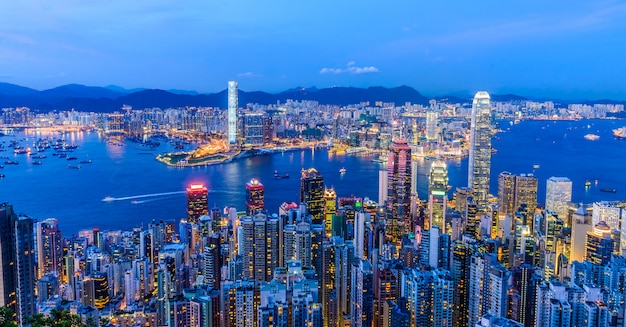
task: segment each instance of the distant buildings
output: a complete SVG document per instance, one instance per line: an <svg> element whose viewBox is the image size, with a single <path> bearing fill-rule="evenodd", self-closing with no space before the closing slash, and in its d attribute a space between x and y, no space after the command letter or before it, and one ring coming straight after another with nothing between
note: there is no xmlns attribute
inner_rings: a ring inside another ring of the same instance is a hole
<svg viewBox="0 0 626 327"><path fill-rule="evenodd" d="M237 137L238 105L238 83L235 81L228 81L228 118L227 116L228 123L228 143L234 146L237 142Z"/></svg>
<svg viewBox="0 0 626 327"><path fill-rule="evenodd" d="M485 211L487 207L487 196L489 192L491 165L491 153L492 149L491 142L492 133L491 124L491 102L489 93L482 91L476 93L473 102L471 117L468 177L468 187L472 188L474 193L474 197L479 211Z"/></svg>

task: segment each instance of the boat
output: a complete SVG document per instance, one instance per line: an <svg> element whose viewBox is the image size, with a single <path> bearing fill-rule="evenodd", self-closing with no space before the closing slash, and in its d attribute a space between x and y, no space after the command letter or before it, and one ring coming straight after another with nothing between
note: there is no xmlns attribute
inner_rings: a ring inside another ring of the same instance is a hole
<svg viewBox="0 0 626 327"><path fill-rule="evenodd" d="M588 187L592 184L591 183L588 179L585 183L585 186Z"/></svg>
<svg viewBox="0 0 626 327"><path fill-rule="evenodd" d="M0 178L4 178L6 176L4 174L0 174Z"/></svg>
<svg viewBox="0 0 626 327"><path fill-rule="evenodd" d="M624 127L623 127L613 130L613 135L616 139L621 140L626 140L626 126Z"/></svg>
<svg viewBox="0 0 626 327"><path fill-rule="evenodd" d="M540 167L540 165L539 164L535 164L534 166L533 164L533 169L539 169Z"/></svg>
<svg viewBox="0 0 626 327"><path fill-rule="evenodd" d="M601 193L602 192L615 193L618 191L614 188L600 188Z"/></svg>
<svg viewBox="0 0 626 327"><path fill-rule="evenodd" d="M19 163L18 161L14 161L9 160L5 161L5 164L9 165L13 164L11 165L18 165Z"/></svg>
<svg viewBox="0 0 626 327"><path fill-rule="evenodd" d="M285 175L280 175L277 170L275 170L274 175L275 179L282 179L289 178L289 174L287 173L283 174Z"/></svg>
<svg viewBox="0 0 626 327"><path fill-rule="evenodd" d="M46 155L32 155L31 158L38 159L42 159L47 158Z"/></svg>
<svg viewBox="0 0 626 327"><path fill-rule="evenodd" d="M0 169L4 168L4 165L0 165Z"/></svg>
<svg viewBox="0 0 626 327"><path fill-rule="evenodd" d="M68 163L68 168L71 169L79 169L81 168L79 164L78 166L70 165Z"/></svg>
<svg viewBox="0 0 626 327"><path fill-rule="evenodd" d="M346 172L347 171L345 167L343 167L339 170L340 174L345 174Z"/></svg>
<svg viewBox="0 0 626 327"><path fill-rule="evenodd" d="M81 163L79 164L91 164L92 162L92 160L84 160L79 162Z"/></svg>
<svg viewBox="0 0 626 327"><path fill-rule="evenodd" d="M106 202L111 202L115 200L115 198L110 196L107 196L101 201Z"/></svg>
<svg viewBox="0 0 626 327"><path fill-rule="evenodd" d="M32 161L32 164L35 165L42 165L42 162L40 161Z"/></svg>
<svg viewBox="0 0 626 327"><path fill-rule="evenodd" d="M77 157L66 157L66 158L68 161L71 160L77 160Z"/></svg>
<svg viewBox="0 0 626 327"><path fill-rule="evenodd" d="M588 140L595 141L599 139L600 137L599 135L593 134L588 134L584 135L584 137L587 141Z"/></svg>

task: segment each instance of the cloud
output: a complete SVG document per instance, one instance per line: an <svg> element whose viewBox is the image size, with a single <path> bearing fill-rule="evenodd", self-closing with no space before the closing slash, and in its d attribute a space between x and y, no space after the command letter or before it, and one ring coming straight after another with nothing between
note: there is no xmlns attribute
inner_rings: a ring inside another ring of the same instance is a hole
<svg viewBox="0 0 626 327"><path fill-rule="evenodd" d="M354 75L360 74L377 73L381 71L378 68L374 66L357 67L355 61L350 61L346 64L346 68L323 68L320 70L320 74L343 74L341 73L356 74Z"/></svg>
<svg viewBox="0 0 626 327"><path fill-rule="evenodd" d="M241 73L236 76L240 77L244 77L248 78L261 76L261 75L253 73L254 72L244 72L246 73Z"/></svg>

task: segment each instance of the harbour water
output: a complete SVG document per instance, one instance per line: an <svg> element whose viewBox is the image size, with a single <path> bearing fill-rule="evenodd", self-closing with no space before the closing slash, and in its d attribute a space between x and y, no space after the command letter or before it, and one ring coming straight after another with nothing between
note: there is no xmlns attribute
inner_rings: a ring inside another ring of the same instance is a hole
<svg viewBox="0 0 626 327"><path fill-rule="evenodd" d="M127 141L123 146L106 142L96 133L79 132L53 136L79 146L72 154L78 160L73 162L52 156L53 150L46 151L46 159L33 159L24 154L0 151L0 155L19 161L20 165L4 165L0 173L7 176L0 180L0 201L12 203L16 211L38 219L57 217L64 234L69 236L81 229L97 226L101 229L130 229L155 219L178 219L185 216L186 200L184 190L191 183L204 183L209 190L209 205L221 208L232 204L239 210L244 210L245 182L257 177L265 186L266 209L276 213L281 202L299 201L299 178L301 169L313 167L321 172L327 186L333 186L340 197L353 195L378 200L378 171L385 166L372 161L372 156L332 155L327 150L309 149L248 158L228 163L202 167L184 168L168 167L154 160L156 153L172 150L172 146L164 144L154 150ZM626 142L612 138L612 129L624 126L626 122L617 120L594 120L590 121L525 121L511 126L507 121L500 122L504 132L494 135L493 147L498 150L492 157L491 193L497 193L497 174L505 170L514 173L532 173L539 178L539 203L544 203L546 179L552 176L564 176L573 180L573 201L588 203L593 201L626 199ZM467 185L467 159L448 161L449 183L453 188ZM418 161L418 192L421 198L425 198L430 160L421 157ZM45 135L18 134L0 138L5 145L15 139L26 145ZM75 165L91 159L91 164L80 164L81 169L68 169L68 163ZM585 140L584 135L591 133L599 135L598 141ZM275 170L282 174L290 174L290 178L274 179ZM601 188L617 189L616 193L600 192ZM33 165L31 161L41 161L42 165ZM591 182L591 187L584 187L587 180ZM347 171L342 175L339 170L344 167Z"/></svg>

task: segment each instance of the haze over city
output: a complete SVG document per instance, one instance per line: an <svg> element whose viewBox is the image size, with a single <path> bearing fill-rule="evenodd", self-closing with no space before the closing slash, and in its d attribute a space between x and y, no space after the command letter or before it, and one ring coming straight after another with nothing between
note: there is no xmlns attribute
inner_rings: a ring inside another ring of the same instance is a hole
<svg viewBox="0 0 626 327"><path fill-rule="evenodd" d="M217 92L224 89L225 81L237 79L242 90L275 92L298 86L308 87L355 86L360 87L409 85L430 96L450 94L468 96L481 88L497 94L512 93L528 96L570 99L626 99L624 81L626 45L621 41L626 29L624 18L626 4L619 1L527 1L516 3L488 1L484 2L423 2L401 1L390 4L382 2L337 2L321 1L304 3L284 1L260 2L252 1L161 3L149 1L122 1L90 2L78 1L46 2L30 1L6 1L0 4L0 81L41 89L72 83L99 86L114 84L130 89L139 87Z"/></svg>

